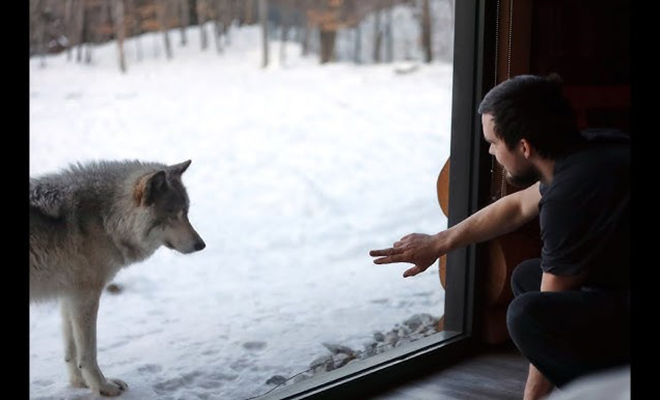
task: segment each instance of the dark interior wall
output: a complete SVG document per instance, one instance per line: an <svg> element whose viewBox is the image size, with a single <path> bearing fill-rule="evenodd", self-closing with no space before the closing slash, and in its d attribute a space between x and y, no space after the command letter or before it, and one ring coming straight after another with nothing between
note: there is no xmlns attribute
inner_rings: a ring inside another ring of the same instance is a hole
<svg viewBox="0 0 660 400"><path fill-rule="evenodd" d="M630 1L620 0L533 0L532 15L530 58L530 73L545 75L555 72L561 76L567 89L567 95L573 101L581 127L615 126L630 131L631 102L630 97L631 69L631 23Z"/></svg>

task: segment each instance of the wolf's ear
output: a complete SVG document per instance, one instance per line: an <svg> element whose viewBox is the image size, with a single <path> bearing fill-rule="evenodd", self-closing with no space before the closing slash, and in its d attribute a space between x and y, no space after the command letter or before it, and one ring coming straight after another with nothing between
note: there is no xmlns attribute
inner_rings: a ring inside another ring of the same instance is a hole
<svg viewBox="0 0 660 400"><path fill-rule="evenodd" d="M136 188L136 199L140 205L148 206L154 203L158 195L167 189L167 179L164 169L155 173L148 175L141 179Z"/></svg>
<svg viewBox="0 0 660 400"><path fill-rule="evenodd" d="M187 170L187 169L191 163L191 160L188 160L181 163L173 165L168 167L168 169L172 174L176 175L180 175Z"/></svg>

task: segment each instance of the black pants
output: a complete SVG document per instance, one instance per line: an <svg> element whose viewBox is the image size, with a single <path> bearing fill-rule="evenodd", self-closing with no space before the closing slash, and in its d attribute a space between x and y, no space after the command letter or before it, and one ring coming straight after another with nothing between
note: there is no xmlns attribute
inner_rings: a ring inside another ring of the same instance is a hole
<svg viewBox="0 0 660 400"><path fill-rule="evenodd" d="M511 282L515 297L510 304L507 313L507 324L512 340L522 353L550 382L559 387L580 376L630 362L630 336L629 297L593 290L550 292L540 292L542 271L539 258L522 262L513 272Z"/></svg>

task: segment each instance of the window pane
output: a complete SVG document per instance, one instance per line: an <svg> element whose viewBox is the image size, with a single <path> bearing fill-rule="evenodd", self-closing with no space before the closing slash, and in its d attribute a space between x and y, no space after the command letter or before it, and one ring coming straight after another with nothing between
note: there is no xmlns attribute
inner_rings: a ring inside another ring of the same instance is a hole
<svg viewBox="0 0 660 400"><path fill-rule="evenodd" d="M424 2L328 1L325 9L312 2L269 1L269 59L265 68L261 28L257 22L259 2L197 2L219 11L202 15L193 10L183 46L180 15L170 8L169 52L154 2L124 2L127 27L141 11L143 34L128 30L123 46L125 72L120 72L117 41L100 28L88 46L65 48L77 44L65 28L66 5L56 2L35 10L44 28L31 35L30 86L30 176L56 172L75 162L136 159L172 164L193 160L182 177L190 199L189 220L207 245L201 252L183 255L163 247L146 260L119 272L101 298L98 320L98 363L105 376L127 380L132 398L252 398L410 344L436 332L446 305L437 262L416 277L401 278L409 264L374 265L368 251L388 247L409 232L435 233L447 227L447 218L438 204L437 179L449 157L452 95L453 23L451 2L430 0L429 4L430 52L424 48ZM69 387L58 306L52 302L30 305L30 395L35 398L74 398L84 391ZM88 9L86 17L102 19L118 10L101 7ZM225 32L225 19L197 24L223 12L231 16ZM328 21L334 33L333 39L321 34L318 27ZM100 175L101 185L111 185L112 176Z"/></svg>

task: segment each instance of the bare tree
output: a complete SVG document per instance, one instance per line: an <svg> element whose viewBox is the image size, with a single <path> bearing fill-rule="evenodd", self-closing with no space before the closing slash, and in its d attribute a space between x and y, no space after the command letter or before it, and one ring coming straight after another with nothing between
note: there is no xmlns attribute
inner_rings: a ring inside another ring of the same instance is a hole
<svg viewBox="0 0 660 400"><path fill-rule="evenodd" d="M355 27L354 31L355 39L355 45L354 62L357 64L361 64L361 50L362 52L361 43L362 40L361 35L361 25L359 22Z"/></svg>
<svg viewBox="0 0 660 400"><path fill-rule="evenodd" d="M205 24L207 21L208 6L207 1L209 0L197 0L196 5L197 20L200 28L201 40L201 49L203 50L207 49L208 45L208 39Z"/></svg>
<svg viewBox="0 0 660 400"><path fill-rule="evenodd" d="M333 61L336 57L336 50L337 33L345 29L349 29L357 25L364 15L363 12L366 8L365 4L371 5L373 1L365 0L358 1L340 0L309 0L307 1L301 0L307 22L307 29L319 30L317 36L315 32L311 43L314 47L321 47L318 51L321 63ZM304 38L303 49L303 53L309 48L305 45L306 41ZM304 32L305 36L308 32Z"/></svg>
<svg viewBox="0 0 660 400"><path fill-rule="evenodd" d="M269 54L268 31L268 0L259 0L259 16L261 24L262 30L263 57L262 66L265 68L269 63Z"/></svg>
<svg viewBox="0 0 660 400"><path fill-rule="evenodd" d="M362 0L360 1L354 1L347 3L349 7L347 9L348 12L347 25L354 27L355 34L354 39L355 39L354 52L354 61L358 64L363 63L363 45L364 33L363 21L367 16L375 14L381 0Z"/></svg>
<svg viewBox="0 0 660 400"><path fill-rule="evenodd" d="M140 37L142 33L142 15L139 9L134 2L137 0L124 0L126 13L125 19L127 18L129 22L127 22L128 27L130 32L129 36L133 35L136 48L137 61L142 61L143 55L141 44Z"/></svg>
<svg viewBox="0 0 660 400"><path fill-rule="evenodd" d="M438 16L434 21L434 32L437 38L439 35L439 48L436 47L437 54L434 54L435 58L441 58L447 60L453 59L453 43L454 21L454 0L446 0L439 5L444 6L439 9L437 13L433 13Z"/></svg>
<svg viewBox="0 0 660 400"><path fill-rule="evenodd" d="M67 61L71 61L72 57L72 47L71 47L74 34L74 11L73 7L74 0L65 0L64 9L64 20L66 36L68 41L67 50Z"/></svg>
<svg viewBox="0 0 660 400"><path fill-rule="evenodd" d="M113 31L110 8L109 4L105 0L86 1L85 14L86 13L82 39L85 44L85 50L84 63L91 64L93 56L93 51L94 45L101 43L103 39Z"/></svg>
<svg viewBox="0 0 660 400"><path fill-rule="evenodd" d="M92 42L95 41L95 34L91 33L86 20L85 27L83 37L83 62L86 64L91 64L92 60L92 52L93 54Z"/></svg>
<svg viewBox="0 0 660 400"><path fill-rule="evenodd" d="M321 57L320 62L325 63L329 62L333 60L335 45L336 33L338 32L335 30L325 29L322 27L320 27L319 31L320 37L321 53Z"/></svg>
<svg viewBox="0 0 660 400"><path fill-rule="evenodd" d="M190 8L188 0L176 0L177 10L179 16L180 22L180 28L181 38L180 45L184 47L187 43L187 39L186 30L190 23Z"/></svg>
<svg viewBox="0 0 660 400"><path fill-rule="evenodd" d="M167 0L157 0L156 8L157 12L157 18L159 22L160 30L163 35L166 56L169 60L173 57L169 32L170 6L171 2Z"/></svg>
<svg viewBox="0 0 660 400"><path fill-rule="evenodd" d="M335 50L336 34L340 24L340 8L344 2L329 1L323 1L318 4L309 4L312 8L309 15L313 23L318 30L319 34L318 36L320 48L320 63L326 63L334 60Z"/></svg>
<svg viewBox="0 0 660 400"><path fill-rule="evenodd" d="M432 48L431 33L431 26L430 9L429 0L422 0L422 45L425 53L425 62L430 63L433 58Z"/></svg>
<svg viewBox="0 0 660 400"><path fill-rule="evenodd" d="M216 45L216 49L218 53L222 53L223 50L221 38L223 34L223 30L222 23L223 25L222 16L224 14L223 5L223 0L211 0L211 4L209 6L210 10L210 16L213 22L214 40Z"/></svg>
<svg viewBox="0 0 660 400"><path fill-rule="evenodd" d="M75 31L76 41L78 45L77 48L76 61L81 63L84 42L85 26L85 0L79 0L78 3L79 7L75 8L76 12L75 19Z"/></svg>
<svg viewBox="0 0 660 400"><path fill-rule="evenodd" d="M388 0L388 5L386 13L386 36L385 34L386 40L386 62L393 62L394 56L394 52L393 45L394 41L393 34L393 24L392 20L393 8L393 0Z"/></svg>
<svg viewBox="0 0 660 400"><path fill-rule="evenodd" d="M124 15L125 12L124 7L124 0L108 0L110 6L112 10L113 24L115 28L115 35L117 39L118 47L119 66L122 73L126 73L127 68L125 58L123 45L125 36Z"/></svg>
<svg viewBox="0 0 660 400"><path fill-rule="evenodd" d="M33 46L32 53L39 55L41 58L40 64L43 68L45 65L45 35L46 31L45 29L46 21L44 15L44 3L40 0L34 0L30 2L30 24L31 44Z"/></svg>
<svg viewBox="0 0 660 400"><path fill-rule="evenodd" d="M309 46L308 51L311 53L316 53L320 54L320 27L311 24L310 29Z"/></svg>
<svg viewBox="0 0 660 400"><path fill-rule="evenodd" d="M381 13L379 9L376 9L374 13L374 19L375 17L374 26L374 39L373 60L376 64L381 62L381 52L382 34L380 26L381 24Z"/></svg>
<svg viewBox="0 0 660 400"><path fill-rule="evenodd" d="M43 55L52 52L66 50L69 61L73 58L74 47L78 47L78 61L84 56L86 62L91 62L92 51L96 44L115 38L118 42L120 70L126 71L125 43L127 38L134 38L141 60L140 33L157 32L164 35L154 35L155 51L159 51L164 39L166 56L171 59L172 53L169 28L180 30L181 46L189 42L187 29L194 20L200 25L202 51L210 46L207 23L212 22L216 48L220 53L229 42L229 32L234 20L256 22L261 23L264 67L269 64L271 55L269 37L273 27L269 25L268 10L279 11L278 29L281 40L279 58L282 65L286 63L288 43L292 40L300 41L303 56L312 51L319 54L321 63L333 61L338 57L351 58L358 64L371 57L375 62L394 61L395 55L394 5L405 4L414 7L422 29L420 40L425 61L430 62L435 58L443 58L451 51L451 27L455 0L438 0L442 10L435 10L436 3L429 0L120 0L30 0L30 55ZM366 26L361 22L369 15L374 37L372 44L365 41L372 33L363 31ZM341 43L337 37L348 39L350 49L337 48Z"/></svg>
<svg viewBox="0 0 660 400"><path fill-rule="evenodd" d="M223 21L223 32L225 39L225 44L230 46L230 29L233 22L235 18L235 13L237 8L234 0L224 0L224 9L225 11L222 17Z"/></svg>
<svg viewBox="0 0 660 400"><path fill-rule="evenodd" d="M283 65L285 64L286 54L286 47L288 39L290 26L291 26L292 15L292 11L290 7L295 5L291 3L287 3L281 10L281 34L280 57L280 64Z"/></svg>
<svg viewBox="0 0 660 400"><path fill-rule="evenodd" d="M254 23L255 22L254 11L254 0L245 0L244 3L244 20L245 24L250 25ZM261 0L258 1L261 2ZM261 5L258 6L261 7Z"/></svg>
<svg viewBox="0 0 660 400"><path fill-rule="evenodd" d="M67 8L65 3L61 1L47 0L30 0L29 5L29 37L30 55L37 55L40 59L40 66L46 67L46 54L53 52L58 52L67 48L68 24L71 18L66 19Z"/></svg>
<svg viewBox="0 0 660 400"><path fill-rule="evenodd" d="M302 56L307 56L309 51L310 28L310 24L306 14L307 14L306 9L304 15L301 21L301 25L300 29L302 29L302 35L300 35L301 43L301 52Z"/></svg>

